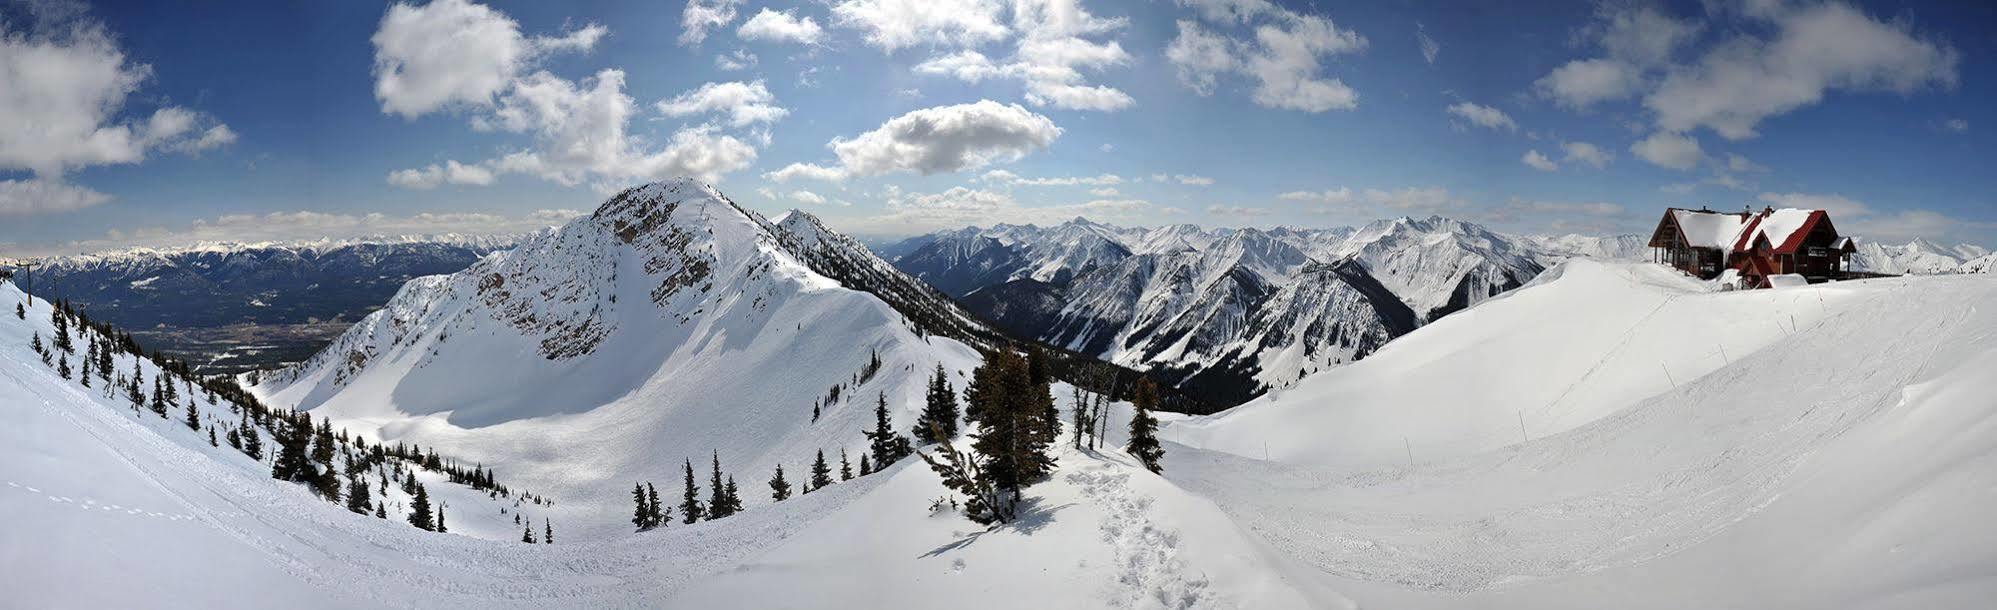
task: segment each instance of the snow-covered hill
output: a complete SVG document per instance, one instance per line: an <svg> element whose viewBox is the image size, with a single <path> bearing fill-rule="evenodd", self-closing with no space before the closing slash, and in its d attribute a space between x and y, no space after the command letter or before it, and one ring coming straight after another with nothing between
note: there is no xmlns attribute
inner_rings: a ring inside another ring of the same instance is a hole
<svg viewBox="0 0 1997 610"><path fill-rule="evenodd" d="M1366 605L1389 607L1591 607L1980 608L1997 588L1997 531L1982 509L1997 478L1997 340L1997 279L1981 276L1887 278L1760 291L1717 292L1654 265L1571 261L1512 292L1403 336L1360 363L1327 371L1225 413L1172 423L1168 478L1215 500L1244 525L1330 574Z"/></svg>
<svg viewBox="0 0 1997 610"><path fill-rule="evenodd" d="M1221 404L1235 404L1271 388L1286 387L1305 374L1357 360L1416 326L1525 283L1547 265L1575 257L1634 258L1644 255L1639 237L1520 237L1503 235L1471 223L1434 217L1383 220L1358 228L1207 229L1186 224L1130 229L1078 219L1056 226L1010 225L939 232L909 240L894 265L960 298L967 307L1009 331L1131 367L1156 371L1187 391Z"/></svg>

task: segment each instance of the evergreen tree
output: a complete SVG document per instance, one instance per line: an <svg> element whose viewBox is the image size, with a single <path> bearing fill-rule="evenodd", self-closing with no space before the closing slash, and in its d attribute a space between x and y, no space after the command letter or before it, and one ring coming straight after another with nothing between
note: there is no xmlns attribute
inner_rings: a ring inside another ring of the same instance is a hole
<svg viewBox="0 0 1997 610"><path fill-rule="evenodd" d="M916 424L915 433L922 442L931 444L947 442L955 437L958 429L959 409L955 391L951 386L944 368L939 363L929 384L925 408Z"/></svg>
<svg viewBox="0 0 1997 610"><path fill-rule="evenodd" d="M197 403L190 398L186 411L187 415L185 423L190 429L198 431L200 427L198 419Z"/></svg>
<svg viewBox="0 0 1997 610"><path fill-rule="evenodd" d="M1152 473L1163 472L1159 462L1165 453L1156 436L1157 420L1149 413L1157 404L1157 393L1155 385L1147 377L1138 381L1132 401L1135 411L1129 425L1129 439L1125 449Z"/></svg>
<svg viewBox="0 0 1997 610"><path fill-rule="evenodd" d="M67 380L71 378L72 372L66 355L58 356L58 365L57 370L60 378Z"/></svg>
<svg viewBox="0 0 1997 610"><path fill-rule="evenodd" d="M291 420L278 427L277 441L280 445L279 452L273 466L272 475L275 479L300 482L308 482L316 478L316 473L308 456L308 446L310 442L310 425L301 425L295 420ZM427 525L429 518L427 510L424 519L426 524L423 529L432 529Z"/></svg>
<svg viewBox="0 0 1997 610"><path fill-rule="evenodd" d="M25 320L25 310L22 304L18 303L16 305L16 313L18 319Z"/></svg>
<svg viewBox="0 0 1997 610"><path fill-rule="evenodd" d="M880 393L878 397L875 413L876 423L874 430L864 433L869 440L874 465L883 468L896 462L905 457L913 450L907 437L893 431L884 393ZM863 474L869 470L863 469Z"/></svg>
<svg viewBox="0 0 1997 610"><path fill-rule="evenodd" d="M775 466L775 473L769 483L772 490L772 495L773 501L782 501L790 497L792 489L790 483L785 480L783 469L780 463Z"/></svg>
<svg viewBox="0 0 1997 610"><path fill-rule="evenodd" d="M1022 488L1044 478L1052 469L1053 461L1047 450L1056 439L1058 419L1050 419L1047 414L1052 398L1044 384L1048 377L1036 376L1028 360L1008 351L992 353L984 365L975 370L967 394L967 415L979 427L972 448L976 455L951 459L954 450L944 451L945 461L924 459L947 480L954 476L973 476L966 484L976 489L964 493L971 495L994 489L1003 492L983 500L986 512L999 521L1008 520Z"/></svg>
<svg viewBox="0 0 1997 610"><path fill-rule="evenodd" d="M635 506L632 522L639 532L652 528L651 518L653 511L648 501L643 484L634 483L633 497Z"/></svg>
<svg viewBox="0 0 1997 610"><path fill-rule="evenodd" d="M712 469L710 480L710 496L708 504L708 520L718 519L730 515L727 493L719 463L718 450L713 453Z"/></svg>
<svg viewBox="0 0 1997 610"><path fill-rule="evenodd" d="M52 308L51 315L55 333L53 344L53 348L66 354L75 352L71 339L67 317L62 311L60 307Z"/></svg>
<svg viewBox="0 0 1997 610"><path fill-rule="evenodd" d="M523 532L523 537L521 541L528 544L533 544L537 542L532 532L531 521L525 525Z"/></svg>
<svg viewBox="0 0 1997 610"><path fill-rule="evenodd" d="M830 471L825 458L824 451L820 449L810 471L811 476L805 489L806 493L819 489L831 484Z"/></svg>
<svg viewBox="0 0 1997 610"><path fill-rule="evenodd" d="M726 491L724 495L727 505L727 514L730 515L736 514L741 512L742 506L737 485L732 475L728 475L725 487Z"/></svg>
<svg viewBox="0 0 1997 610"><path fill-rule="evenodd" d="M965 514L974 521L984 524L1009 522L1013 517L1014 502L1009 499L1009 492L997 486L984 469L985 461L974 454L959 451L953 442L936 445L937 458L927 454L918 453L919 457L939 475L946 487L964 494L966 498Z"/></svg>
<svg viewBox="0 0 1997 610"><path fill-rule="evenodd" d="M79 372L78 379L83 387L88 388L92 385L91 378L93 375L92 369L95 361L94 354L90 353L86 353L85 357L81 359L81 371Z"/></svg>
<svg viewBox="0 0 1997 610"><path fill-rule="evenodd" d="M440 533L447 533L448 531L445 521L445 517L444 510L448 505L440 503L437 507L435 516L436 520L436 531Z"/></svg>
<svg viewBox="0 0 1997 610"><path fill-rule="evenodd" d="M409 522L417 528L427 531L434 531L435 527L433 521L430 502L426 491L421 485L417 485L411 507L412 511L408 518Z"/></svg>
<svg viewBox="0 0 1997 610"><path fill-rule="evenodd" d="M375 504L375 516L379 519L386 519L385 507L386 503L386 496L383 500Z"/></svg>
<svg viewBox="0 0 1997 610"><path fill-rule="evenodd" d="M814 399L811 418L812 423L816 423L820 419L821 413L820 402L816 399Z"/></svg>
<svg viewBox="0 0 1997 610"><path fill-rule="evenodd" d="M346 506L352 512L362 515L367 515L370 507L370 492L367 482L363 479L354 479L348 487Z"/></svg>
<svg viewBox="0 0 1997 610"><path fill-rule="evenodd" d="M699 498L699 490L695 482L690 460L685 461L684 480L685 486L683 494L683 500L680 506L683 522L689 524L699 522L705 514L705 509Z"/></svg>
<svg viewBox="0 0 1997 610"><path fill-rule="evenodd" d="M215 428L212 424L207 427L208 439L212 447L219 447L219 443L217 441L217 436L215 430Z"/></svg>
<svg viewBox="0 0 1997 610"><path fill-rule="evenodd" d="M668 525L670 521L671 508L663 506L654 486L650 482L646 483L648 502L651 511L649 520L653 527L659 527Z"/></svg>
<svg viewBox="0 0 1997 610"><path fill-rule="evenodd" d="M254 426L249 423L248 419L242 419L241 423L242 449L244 453L253 459L260 461L263 457L263 446L261 438Z"/></svg>
<svg viewBox="0 0 1997 610"><path fill-rule="evenodd" d="M554 536L552 532L552 528L551 519L544 517L544 535L542 539L542 544L552 544L554 541Z"/></svg>
<svg viewBox="0 0 1997 610"><path fill-rule="evenodd" d="M874 472L868 454L863 453L860 459L859 468L859 476L864 477Z"/></svg>
<svg viewBox="0 0 1997 610"><path fill-rule="evenodd" d="M840 454L840 468L839 472L841 481L849 481L852 477L852 470L847 456L847 452L842 448Z"/></svg>
<svg viewBox="0 0 1997 610"><path fill-rule="evenodd" d="M164 373L159 376L154 377L153 384L153 389L151 401L151 408L159 417L164 418L168 409L168 404L165 398L162 381Z"/></svg>

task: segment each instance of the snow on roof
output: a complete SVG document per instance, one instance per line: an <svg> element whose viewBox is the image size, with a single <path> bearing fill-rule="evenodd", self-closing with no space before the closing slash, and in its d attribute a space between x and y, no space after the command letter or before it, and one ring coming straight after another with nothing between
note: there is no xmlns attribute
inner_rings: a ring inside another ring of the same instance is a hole
<svg viewBox="0 0 1997 610"><path fill-rule="evenodd" d="M1688 246L1698 248L1730 248L1746 221L1741 215L1697 210L1675 209L1671 211Z"/></svg>
<svg viewBox="0 0 1997 610"><path fill-rule="evenodd" d="M1791 208L1782 208L1756 215L1758 220L1735 248L1741 250L1751 248L1758 237L1766 236L1772 247L1782 251L1784 246L1797 231L1809 225L1809 221L1818 211L1814 210Z"/></svg>

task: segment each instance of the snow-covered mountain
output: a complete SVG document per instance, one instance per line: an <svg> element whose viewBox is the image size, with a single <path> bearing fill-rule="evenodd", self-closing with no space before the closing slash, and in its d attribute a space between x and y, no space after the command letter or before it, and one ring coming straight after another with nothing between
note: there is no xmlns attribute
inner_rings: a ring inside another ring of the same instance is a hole
<svg viewBox="0 0 1997 610"><path fill-rule="evenodd" d="M376 309L411 278L460 271L486 254L512 246L527 235L472 236L442 235L327 241L246 244L208 243L173 249L136 249L97 254L47 258L33 271L34 290L64 298L100 320L134 329L156 347L188 356L199 366L225 372L281 365L308 357L349 325Z"/></svg>
<svg viewBox="0 0 1997 610"><path fill-rule="evenodd" d="M959 298L968 308L1010 332L1136 368L1152 370L1177 382L1180 388L1222 404L1235 404L1270 388L1284 387L1307 373L1356 360L1419 325L1526 283L1547 265L1577 257L1632 259L1644 256L1640 237L1515 237L1451 218L1382 220L1357 228L1208 229L1186 224L1130 229L1078 219L1057 226L1011 225L945 231L917 237L896 248L895 266Z"/></svg>
<svg viewBox="0 0 1997 610"><path fill-rule="evenodd" d="M685 459L699 461L715 451L728 469L753 477L783 463L798 473L819 450L859 449L877 393L886 395L903 430L911 426L926 377L938 365L960 374L980 361L975 349L984 328L939 294L900 274L855 242L824 230L815 218L797 211L772 221L693 181L675 180L626 190L586 217L490 256L455 274L418 278L315 357L266 377L254 389L270 403L354 422L366 435L433 446L491 465L584 511L625 511L632 479L669 479Z"/></svg>
<svg viewBox="0 0 1997 610"><path fill-rule="evenodd" d="M1859 238L1856 251L1851 258L1851 270L1900 275L1927 275L1957 273L1986 273L1991 271L1990 251L1979 246L1964 244L1948 247L1926 239L1916 239L1904 245L1886 245Z"/></svg>

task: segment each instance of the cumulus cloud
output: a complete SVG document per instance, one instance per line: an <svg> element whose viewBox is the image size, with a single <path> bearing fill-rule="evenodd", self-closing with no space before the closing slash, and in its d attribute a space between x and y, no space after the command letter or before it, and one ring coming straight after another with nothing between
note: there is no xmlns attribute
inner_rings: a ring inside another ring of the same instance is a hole
<svg viewBox="0 0 1997 610"><path fill-rule="evenodd" d="M826 198L813 192L804 190L793 190L785 196L791 200L816 205L823 205L827 203Z"/></svg>
<svg viewBox="0 0 1997 610"><path fill-rule="evenodd" d="M1646 73L1665 69L1674 54L1700 31L1702 26L1694 21L1677 19L1646 5L1604 3L1593 20L1580 34L1600 50L1602 56L1569 61L1534 83L1534 89L1542 96L1568 108L1586 109L1598 103L1628 99L1639 93L1646 84Z"/></svg>
<svg viewBox="0 0 1997 610"><path fill-rule="evenodd" d="M878 128L851 138L836 138L827 144L838 160L837 175L870 176L896 172L910 172L925 175L963 171L1016 160L1032 152L1046 149L1063 131L1049 119L1015 104L1001 104L986 99L974 103L918 109L891 119ZM803 176L818 177L831 175L827 167L795 163L777 173L790 172L781 178Z"/></svg>
<svg viewBox="0 0 1997 610"><path fill-rule="evenodd" d="M33 214L72 211L102 204L111 200L110 196L87 188L58 181L43 179L26 179L22 180L0 180L0 216Z"/></svg>
<svg viewBox="0 0 1997 610"><path fill-rule="evenodd" d="M666 116L679 117L709 113L720 113L728 115L731 126L741 127L761 123L771 123L787 115L789 111L775 105L775 99L762 80L751 82L708 82L697 88L656 104L657 109Z"/></svg>
<svg viewBox="0 0 1997 610"><path fill-rule="evenodd" d="M995 0L842 0L830 5L834 24L863 32L866 43L890 52L920 44L967 47L1003 39L1010 31L1000 22L1001 4Z"/></svg>
<svg viewBox="0 0 1997 610"><path fill-rule="evenodd" d="M1508 131L1516 131L1517 126L1513 119L1497 108L1484 106L1469 102L1460 102L1449 106L1445 109L1448 114L1464 119L1477 126L1493 129L1502 129Z"/></svg>
<svg viewBox="0 0 1997 610"><path fill-rule="evenodd" d="M455 161L447 161L443 164L432 164L422 168L400 170L389 173L387 180L389 184L406 188L422 190L431 189L443 184L477 185L482 186L491 184L495 178L493 171L489 168L473 165L465 165Z"/></svg>
<svg viewBox="0 0 1997 610"><path fill-rule="evenodd" d="M235 142L236 132L205 114L176 105L163 105L142 118L124 113L126 103L151 77L152 67L129 59L105 27L79 13L41 14L30 11L22 22L0 21L0 84L0 155L0 170L26 170L35 174L36 180L14 181L9 188L14 196L43 192L56 199L36 209L73 209L105 200L87 189L66 184L62 179L71 171L90 166L140 163L154 150L196 153Z"/></svg>
<svg viewBox="0 0 1997 610"><path fill-rule="evenodd" d="M1563 161L1571 163L1583 163L1598 169L1604 168L1614 158L1613 154L1587 142L1574 141L1562 142L1561 146L1564 153Z"/></svg>
<svg viewBox="0 0 1997 610"><path fill-rule="evenodd" d="M1634 65L1615 59L1586 59L1572 61L1557 68L1546 76L1535 82L1535 89L1544 97L1549 98L1564 106L1577 109L1585 109L1601 102L1628 99L1638 91L1642 83L1640 70Z"/></svg>
<svg viewBox="0 0 1997 610"><path fill-rule="evenodd" d="M1129 95L1117 89L1088 83L1083 70L1099 71L1128 63L1130 56L1117 41L1095 41L1089 38L1113 32L1127 25L1125 18L1103 19L1086 12L1075 0L1029 0L1013 3L1013 30L1019 33L1012 55L1001 62L971 48L937 56L916 65L917 73L948 76L973 84L988 79L1015 79L1025 84L1025 97L1029 104L1076 110L1114 111L1126 108L1136 103Z"/></svg>
<svg viewBox="0 0 1997 610"><path fill-rule="evenodd" d="M1536 150L1528 150L1522 158L1522 162L1535 169L1548 172L1557 170L1558 166L1555 162Z"/></svg>
<svg viewBox="0 0 1997 610"><path fill-rule="evenodd" d="M823 29L810 16L800 17L796 16L793 11L775 11L764 7L755 15L746 21L737 30L738 37L748 40L754 40L770 42L789 42L810 45L818 44L823 36Z"/></svg>
<svg viewBox="0 0 1997 610"><path fill-rule="evenodd" d="M792 163L780 169L764 174L764 178L777 182L787 182L793 179L808 179L826 181L837 181L845 179L845 173L837 167L827 167L806 163Z"/></svg>
<svg viewBox="0 0 1997 610"><path fill-rule="evenodd" d="M715 55L715 64L717 69L725 71L739 71L755 67L758 63L758 57L754 54L742 49L738 49L733 52Z"/></svg>
<svg viewBox="0 0 1997 610"><path fill-rule="evenodd" d="M1848 5L1829 3L1795 10L1774 19L1778 30L1772 39L1743 36L1712 50L1689 68L1675 72L1643 101L1663 129L1683 131L1705 126L1729 140L1754 137L1760 120L1816 103L1832 90L1885 91L1907 94L1929 87L1954 87L1959 57L1953 49L1915 36L1908 26L1877 21Z"/></svg>
<svg viewBox="0 0 1997 610"><path fill-rule="evenodd" d="M1689 170L1697 166L1704 158L1699 142L1694 138L1684 134L1661 131L1653 134L1637 142L1630 147L1631 152L1639 158L1661 167L1679 170Z"/></svg>
<svg viewBox="0 0 1997 610"><path fill-rule="evenodd" d="M436 0L422 6L400 3L391 6L373 35L375 92L383 111L410 119L457 104L486 107L536 60L555 51L589 51L607 32L602 26L591 25L556 37L529 37L522 35L516 22L499 11L463 0Z"/></svg>
<svg viewBox="0 0 1997 610"><path fill-rule="evenodd" d="M743 0L687 0L682 12L682 31L678 39L679 44L683 46L692 46L701 44L710 30L724 27L733 22L737 15L737 8L743 4Z"/></svg>
<svg viewBox="0 0 1997 610"><path fill-rule="evenodd" d="M1338 79L1321 77L1321 62L1329 56L1362 51L1368 41L1355 32L1337 27L1328 17L1298 13L1258 0L1181 0L1218 27L1233 30L1252 23L1252 40L1212 30L1193 20L1178 20L1178 34L1166 49L1166 58L1173 64L1180 82L1200 95L1211 95L1222 76L1240 74L1256 81L1252 100L1261 106L1315 113L1356 108L1359 94Z"/></svg>

